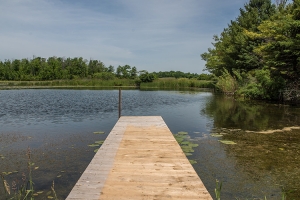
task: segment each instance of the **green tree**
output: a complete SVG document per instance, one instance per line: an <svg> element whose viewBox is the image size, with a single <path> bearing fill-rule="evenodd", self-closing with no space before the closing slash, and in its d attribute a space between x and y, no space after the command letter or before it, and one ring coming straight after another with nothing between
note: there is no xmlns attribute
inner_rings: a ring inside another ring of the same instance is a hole
<svg viewBox="0 0 300 200"><path fill-rule="evenodd" d="M110 65L107 70L107 72L114 73L115 71L114 66Z"/></svg>
<svg viewBox="0 0 300 200"><path fill-rule="evenodd" d="M0 61L0 80L5 80L4 71L4 66L2 61Z"/></svg>
<svg viewBox="0 0 300 200"><path fill-rule="evenodd" d="M103 72L107 72L108 70L105 66L103 62L96 60L90 60L88 66L88 75L93 75L95 73Z"/></svg>
<svg viewBox="0 0 300 200"><path fill-rule="evenodd" d="M135 66L131 68L130 73L130 77L131 79L135 79L137 76L137 69Z"/></svg>
<svg viewBox="0 0 300 200"><path fill-rule="evenodd" d="M11 61L9 60L5 60L3 64L3 75L5 80L14 80L14 75L13 71L11 67Z"/></svg>
<svg viewBox="0 0 300 200"><path fill-rule="evenodd" d="M82 78L86 77L87 73L87 67L86 63L83 59L82 57L75 57L75 58L68 60L67 58L67 62L68 62L70 78L78 77Z"/></svg>
<svg viewBox="0 0 300 200"><path fill-rule="evenodd" d="M131 77L131 67L128 65L121 66L119 65L116 71L116 75L118 78L122 78L127 79Z"/></svg>
<svg viewBox="0 0 300 200"><path fill-rule="evenodd" d="M62 59L55 57L49 57L47 61L48 67L50 71L50 78L51 80L60 79L62 78Z"/></svg>
<svg viewBox="0 0 300 200"><path fill-rule="evenodd" d="M141 72L140 70L139 80L140 78L141 82L153 82L155 79L155 75L152 73L147 72L149 71L143 70Z"/></svg>
<svg viewBox="0 0 300 200"><path fill-rule="evenodd" d="M274 13L275 9L274 5L272 5L270 0L250 0L249 3L245 4L244 9L240 9L240 14L235 21L231 21L227 28L218 36L213 36L214 42L213 44L214 48L208 49L208 52L201 54L202 59L206 61L206 69L210 72L218 76L222 74L224 68L228 70L231 74L233 69L239 69L243 71L249 71L254 69L261 68L263 64L259 55L252 52L254 48L260 45L261 40L257 38L252 38L245 34L245 30L253 31L254 32L259 32L258 27L263 21L268 19Z"/></svg>
<svg viewBox="0 0 300 200"><path fill-rule="evenodd" d="M44 61L46 60L40 57L35 57L31 60L30 65L30 74L33 79L37 79L36 78L40 72L41 68L42 62L46 62Z"/></svg>
<svg viewBox="0 0 300 200"><path fill-rule="evenodd" d="M262 56L265 64L271 71L274 76L281 76L289 82L299 82L300 76L300 0L294 0L293 4L290 4L284 7L284 4L279 6L276 13L270 19L263 22L258 28L261 33L256 33L248 31L245 32L249 37L261 39L263 41L261 45L257 47L254 51L257 55Z"/></svg>
<svg viewBox="0 0 300 200"><path fill-rule="evenodd" d="M12 61L11 66L14 76L14 80L20 80L20 60L16 59Z"/></svg>
<svg viewBox="0 0 300 200"><path fill-rule="evenodd" d="M30 61L27 59L22 59L20 63L20 74L21 80L31 80L31 70Z"/></svg>

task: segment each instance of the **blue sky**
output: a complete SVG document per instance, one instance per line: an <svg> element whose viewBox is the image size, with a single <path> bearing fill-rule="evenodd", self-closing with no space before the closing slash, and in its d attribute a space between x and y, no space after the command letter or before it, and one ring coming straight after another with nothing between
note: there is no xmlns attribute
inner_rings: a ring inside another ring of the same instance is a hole
<svg viewBox="0 0 300 200"><path fill-rule="evenodd" d="M239 13L239 8L243 7L247 0L0 0L0 39L1 43L0 50L0 60L30 58L34 55L47 58L51 56L64 57L82 57L88 60L93 59L101 60L106 66L111 65L115 66L128 64L132 67L136 66L138 70L159 71L171 71L169 70L197 73L202 73L206 63L201 60L200 54L206 52L211 45L213 34L220 34L230 21L235 19Z"/></svg>

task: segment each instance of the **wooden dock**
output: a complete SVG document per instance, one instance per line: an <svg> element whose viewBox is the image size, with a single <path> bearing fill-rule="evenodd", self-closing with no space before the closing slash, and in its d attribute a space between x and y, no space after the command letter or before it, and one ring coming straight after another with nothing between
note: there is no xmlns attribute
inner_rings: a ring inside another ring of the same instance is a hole
<svg viewBox="0 0 300 200"><path fill-rule="evenodd" d="M68 196L68 200L81 199L90 200L95 199L120 200L124 199L128 200L155 199L186 199L190 200L195 199L202 199L200 200L212 199L201 180L186 157L161 116L126 117L122 116L119 120L78 181Z"/></svg>

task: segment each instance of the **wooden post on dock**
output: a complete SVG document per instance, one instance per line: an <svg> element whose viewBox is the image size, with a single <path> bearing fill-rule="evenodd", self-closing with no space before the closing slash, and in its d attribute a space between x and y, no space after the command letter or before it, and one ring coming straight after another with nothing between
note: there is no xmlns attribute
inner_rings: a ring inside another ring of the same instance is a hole
<svg viewBox="0 0 300 200"><path fill-rule="evenodd" d="M122 98L121 94L122 96L121 92L121 88L119 88L119 119L121 116L121 111L122 107L121 109L122 104L121 101L122 103Z"/></svg>

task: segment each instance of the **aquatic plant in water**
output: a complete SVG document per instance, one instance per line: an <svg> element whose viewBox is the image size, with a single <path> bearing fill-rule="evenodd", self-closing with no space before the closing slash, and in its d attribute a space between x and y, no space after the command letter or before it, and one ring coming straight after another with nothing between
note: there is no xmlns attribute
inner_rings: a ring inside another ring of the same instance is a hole
<svg viewBox="0 0 300 200"><path fill-rule="evenodd" d="M174 134L174 136L176 140L180 146L182 150L185 154L187 156L191 156L194 151L193 148L197 147L199 145L194 143L193 143L187 139L189 138L189 137L187 132L185 132L181 131L176 134ZM198 162L194 160L189 160L191 164L194 164Z"/></svg>
<svg viewBox="0 0 300 200"><path fill-rule="evenodd" d="M105 132L101 131L97 131L99 132L92 132L95 134L105 134Z"/></svg>
<svg viewBox="0 0 300 200"><path fill-rule="evenodd" d="M216 200L220 200L221 198L221 192L222 186L222 182L218 182L220 181L216 179L216 185L215 192Z"/></svg>
<svg viewBox="0 0 300 200"><path fill-rule="evenodd" d="M214 133L210 135L213 137L223 137L223 135L222 134L218 134Z"/></svg>
<svg viewBox="0 0 300 200"><path fill-rule="evenodd" d="M4 189L5 194L7 199L16 200L25 200L29 199L32 200L39 195L43 194L43 191L39 191L35 192L33 187L34 185L32 177L32 170L36 170L40 167L32 167L36 164L31 161L31 151L29 147L28 147L26 155L27 155L27 162L28 176L28 180L25 173L23 171L21 180L13 180L11 184L9 184L9 181L5 177L15 173L18 173L18 171L4 172L0 173ZM48 197L46 198L50 199L54 199L56 200L58 199L55 192L54 187L54 182L53 180L53 184L51 187L52 193L51 191L47 193ZM53 196L50 195L53 194Z"/></svg>
<svg viewBox="0 0 300 200"><path fill-rule="evenodd" d="M220 140L218 141L224 144L228 144L231 145L238 144L232 141L226 140Z"/></svg>
<svg viewBox="0 0 300 200"><path fill-rule="evenodd" d="M96 153L104 142L104 140L98 140L100 141L96 141L92 144L88 145L90 147L100 147L95 149L94 150L95 154ZM97 131L99 132L92 132L95 134L105 134L105 132L101 131Z"/></svg>

